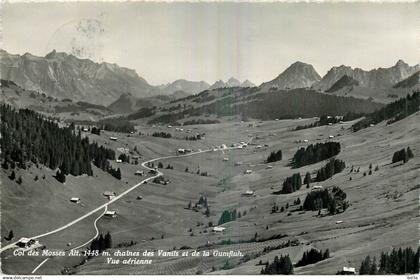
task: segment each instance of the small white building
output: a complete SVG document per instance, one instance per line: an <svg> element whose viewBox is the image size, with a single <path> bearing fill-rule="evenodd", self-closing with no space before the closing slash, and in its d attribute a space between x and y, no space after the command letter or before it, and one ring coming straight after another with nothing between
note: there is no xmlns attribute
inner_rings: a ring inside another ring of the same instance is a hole
<svg viewBox="0 0 420 280"><path fill-rule="evenodd" d="M250 174L254 171L247 169L249 170L245 170L244 174Z"/></svg>
<svg viewBox="0 0 420 280"><path fill-rule="evenodd" d="M329 135L329 139L331 139L335 137L333 135Z"/></svg>
<svg viewBox="0 0 420 280"><path fill-rule="evenodd" d="M80 198L76 197L71 197L70 200L71 202L76 203L80 203L81 199L80 201Z"/></svg>
<svg viewBox="0 0 420 280"><path fill-rule="evenodd" d="M309 141L306 139L303 140L304 143L308 143Z"/></svg>
<svg viewBox="0 0 420 280"><path fill-rule="evenodd" d="M271 165L267 165L266 169L272 169L274 167Z"/></svg>
<svg viewBox="0 0 420 280"><path fill-rule="evenodd" d="M223 157L223 161L229 161L229 158L225 157L224 159Z"/></svg>
<svg viewBox="0 0 420 280"><path fill-rule="evenodd" d="M112 136L108 138L113 141L117 141L119 139L116 137L115 137Z"/></svg>
<svg viewBox="0 0 420 280"><path fill-rule="evenodd" d="M215 232L222 232L220 233L225 232L226 228L225 227L215 226L217 227L213 227L212 231Z"/></svg>
<svg viewBox="0 0 420 280"><path fill-rule="evenodd" d="M341 271L341 274L345 274L354 275L356 274L356 271L354 267L343 267Z"/></svg>
<svg viewBox="0 0 420 280"><path fill-rule="evenodd" d="M104 216L106 217L115 218L117 216L117 212L114 210L109 210L105 212Z"/></svg>
<svg viewBox="0 0 420 280"><path fill-rule="evenodd" d="M337 222L336 220L336 224L340 224L344 222L342 220L338 220Z"/></svg>
<svg viewBox="0 0 420 280"><path fill-rule="evenodd" d="M323 188L323 186L317 185L318 186L314 186L310 189L313 191L322 190Z"/></svg>
<svg viewBox="0 0 420 280"><path fill-rule="evenodd" d="M122 160L120 159L116 159L116 163L122 163Z"/></svg>
<svg viewBox="0 0 420 280"><path fill-rule="evenodd" d="M223 149L227 149L228 148L226 144L222 144L221 147Z"/></svg>

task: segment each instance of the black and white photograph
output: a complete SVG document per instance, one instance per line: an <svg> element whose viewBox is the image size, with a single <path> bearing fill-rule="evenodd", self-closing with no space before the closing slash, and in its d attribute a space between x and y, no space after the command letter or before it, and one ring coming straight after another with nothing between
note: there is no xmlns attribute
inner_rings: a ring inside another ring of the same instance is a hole
<svg viewBox="0 0 420 280"><path fill-rule="evenodd" d="M15 1L0 2L0 165L1 221L0 262L2 279L51 279L111 275L123 279L139 275L193 275L196 279L215 275L219 278L276 275L282 279L297 278L337 279L361 275L413 280L419 279L420 99L420 6L418 1L188 1Z"/></svg>

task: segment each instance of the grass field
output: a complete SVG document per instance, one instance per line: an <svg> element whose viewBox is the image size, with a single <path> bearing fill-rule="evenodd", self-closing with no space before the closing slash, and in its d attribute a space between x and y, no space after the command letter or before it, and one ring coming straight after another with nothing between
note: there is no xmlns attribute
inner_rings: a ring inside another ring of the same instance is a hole
<svg viewBox="0 0 420 280"><path fill-rule="evenodd" d="M293 131L295 126L311 123L314 119L270 121L260 123L234 122L206 125L187 126L181 131L165 126L152 127L140 124L137 128L143 135L132 135L104 132L100 136L87 134L91 139L114 149L126 147L133 151L135 145L141 156L140 162L162 156L175 155L178 148L189 148L195 151L251 140L252 144L242 149L208 152L187 157L162 160L164 177L171 181L166 185L150 183L141 186L108 208L117 210L118 216L113 219L100 218L98 225L101 233L112 233L114 250L169 250L186 246L196 249L209 243L211 249L226 250L239 250L251 257L245 261L237 257L229 260L231 268L222 270L226 257L177 257L154 258L152 265L107 265L104 257L96 257L71 270L77 274L192 274L201 273L224 274L259 274L261 269L257 262L272 261L275 255L289 254L294 263L300 259L304 251L313 248L330 250L331 257L321 262L295 269L295 274L334 274L345 265L358 268L365 255L377 255L394 247L410 246L414 248L418 245L418 189L411 190L418 182L420 166L419 158L420 116L418 112L408 118L388 126L383 123L354 133L348 129L353 122ZM33 167L23 173L22 185L10 181L2 170L2 231L3 238L12 228L16 237L31 236L59 227L106 202L103 192L109 190L119 193L142 180L134 172L142 169L140 165L113 162L113 166L122 168L122 181L117 180L98 169L94 169L94 176L68 177L65 185L60 184L52 176L54 171ZM295 169L290 168L290 160L297 149L312 143L328 141L331 134L342 145L342 152L336 157L346 162L346 170L319 184L326 186L338 186L346 192L350 207L343 213L332 216L319 217L315 211L299 211L292 202L299 197L302 202L309 190L304 187L291 194L274 195L273 191L280 190L283 180L294 173L313 172L325 165L326 161ZM94 234L93 222L99 212L64 231L39 239L49 248L66 248L69 241L74 245L82 243ZM41 262L41 258L11 257L9 251L2 254L2 268L4 273L19 274L28 273ZM81 258L52 258L36 272L40 274L57 274L65 267L72 267L80 263ZM225 224L226 233L212 233L208 223L217 224L222 211L235 209L247 214L236 220ZM408 146L413 150L415 158L403 165L390 163L394 152ZM205 208L197 212L186 208L190 201L195 204L201 196L207 197L210 210L209 218L204 213ZM278 245L288 240L297 240L297 245L262 254L264 247ZM270 152L279 149L283 151L283 160L268 164L264 162ZM185 136L198 132L205 133L205 140L185 141ZM251 241L255 234L261 239L280 234L287 234L283 238L260 242ZM282 206L291 205L284 213L270 213L273 203ZM169 139L151 137L152 132L171 132L173 137ZM380 168L371 175L362 176L369 169L369 163ZM82 202L76 205L69 202L71 196L81 197ZM218 245L222 240L241 241L240 244ZM129 247L116 248L118 244L132 241L137 243ZM256 197L246 197L242 195L247 190L255 190ZM351 166L360 167L360 173L350 173ZM110 141L109 136L118 136L118 141ZM197 175L198 170L209 174L205 176ZM175 169L164 169L169 163ZM248 169L252 170L252 174L243 174ZM33 181L37 174L41 180ZM297 140L309 140L298 144ZM2 246L8 244L2 239ZM339 219L344 223L336 224Z"/></svg>

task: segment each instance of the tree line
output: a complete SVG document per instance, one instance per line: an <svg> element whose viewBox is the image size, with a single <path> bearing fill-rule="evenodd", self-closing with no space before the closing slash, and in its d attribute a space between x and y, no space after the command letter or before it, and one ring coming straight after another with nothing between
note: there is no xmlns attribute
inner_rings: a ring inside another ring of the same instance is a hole
<svg viewBox="0 0 420 280"><path fill-rule="evenodd" d="M154 137L169 138L173 137L172 136L170 133L162 132L155 132L151 135Z"/></svg>
<svg viewBox="0 0 420 280"><path fill-rule="evenodd" d="M352 130L355 131L368 127L372 124L376 124L384 120L388 120L388 124L398 121L411 115L415 113L419 110L420 102L420 90L412 94L408 94L405 98L401 98L398 100L388 104L386 106L366 115L364 119L356 123L352 126Z"/></svg>
<svg viewBox="0 0 420 280"><path fill-rule="evenodd" d="M395 274L400 275L409 273L410 274L415 274L419 273L419 253L420 247L415 252L412 248L408 247L404 249L400 248L399 249L393 248L391 252L381 252L379 262L378 264L375 257L372 258L368 255L362 262L359 270L359 274L363 275L364 274Z"/></svg>
<svg viewBox="0 0 420 280"><path fill-rule="evenodd" d="M305 148L303 147L298 150L294 155L292 161L292 167L296 168L310 164L313 164L323 160L327 159L336 155L341 151L341 147L339 142L328 142L322 143L311 144Z"/></svg>
<svg viewBox="0 0 420 280"><path fill-rule="evenodd" d="M108 160L115 160L115 152L95 143L90 143L87 137L82 138L80 131L76 134L74 124L72 124L67 127L60 127L56 122L45 119L42 115L28 109L15 110L10 105L0 105L1 117L1 146L3 150L1 156L3 160L3 168L7 167L13 161L21 168L26 168L25 162L30 161L43 164L52 169L60 168L60 173L66 175L71 174L75 176L85 174L92 176L91 161L96 166L104 170L109 166Z"/></svg>

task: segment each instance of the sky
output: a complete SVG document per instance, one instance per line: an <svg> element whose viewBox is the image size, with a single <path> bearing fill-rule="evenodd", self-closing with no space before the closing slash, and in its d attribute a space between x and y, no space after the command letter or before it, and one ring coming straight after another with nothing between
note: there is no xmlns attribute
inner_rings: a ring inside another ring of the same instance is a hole
<svg viewBox="0 0 420 280"><path fill-rule="evenodd" d="M412 65L420 62L420 24L419 3L224 3L143 3L124 2L114 3L94 2L76 3L4 3L2 9L2 48L13 54L23 54L28 52L42 57L54 49L99 62L105 61L133 69L151 84L156 85L171 82L177 79L202 80L212 83L219 79L226 80L233 76L241 80L248 79L256 84L273 79L296 60L312 64L322 77L332 66L347 65L368 70L380 67L390 67L400 59Z"/></svg>

